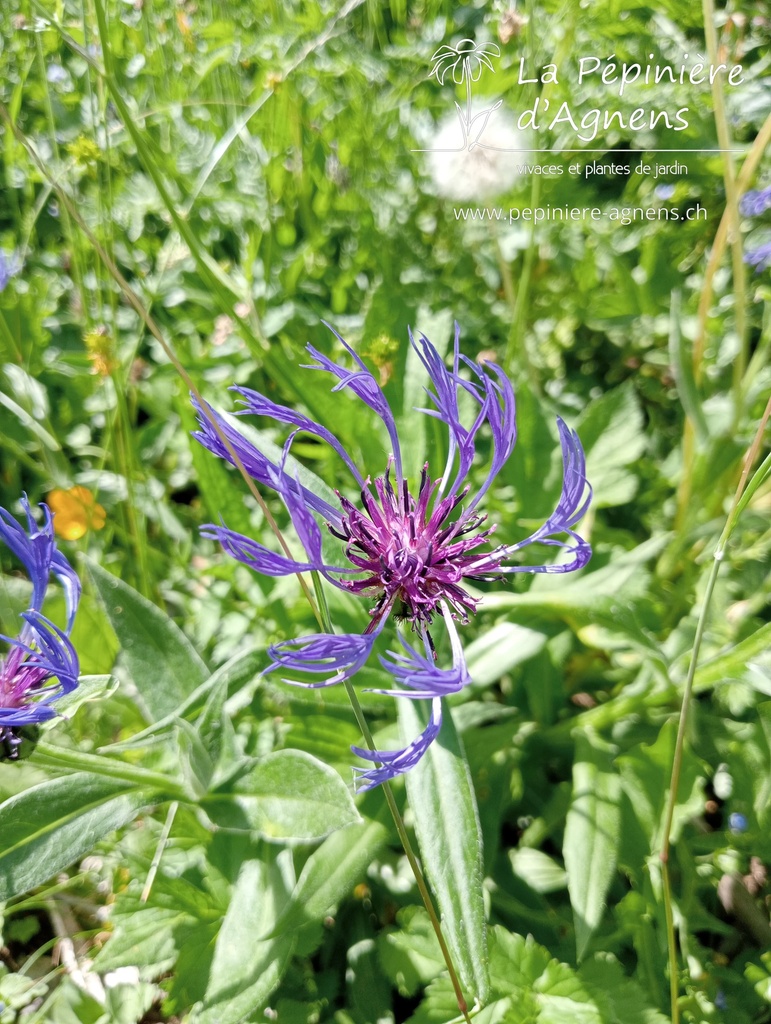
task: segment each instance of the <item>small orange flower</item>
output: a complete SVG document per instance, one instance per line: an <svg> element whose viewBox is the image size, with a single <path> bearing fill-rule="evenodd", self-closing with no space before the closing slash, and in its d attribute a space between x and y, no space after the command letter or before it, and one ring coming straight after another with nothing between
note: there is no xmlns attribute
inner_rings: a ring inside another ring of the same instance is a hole
<svg viewBox="0 0 771 1024"><path fill-rule="evenodd" d="M94 495L85 487L77 485L67 490L56 489L49 494L47 502L54 515L54 530L57 535L67 540L77 540L83 537L88 529L99 530L104 527L106 520L106 511L95 499Z"/></svg>
<svg viewBox="0 0 771 1024"><path fill-rule="evenodd" d="M103 324L85 333L83 340L87 351L88 357L92 363L92 373L104 377L110 376L120 365L114 354L112 340L108 330Z"/></svg>

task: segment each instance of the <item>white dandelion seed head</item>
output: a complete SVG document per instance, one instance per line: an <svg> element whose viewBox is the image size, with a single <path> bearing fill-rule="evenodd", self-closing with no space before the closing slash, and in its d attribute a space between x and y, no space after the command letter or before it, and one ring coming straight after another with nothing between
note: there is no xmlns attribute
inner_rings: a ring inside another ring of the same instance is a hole
<svg viewBox="0 0 771 1024"><path fill-rule="evenodd" d="M500 107L491 112L483 130L475 137L477 144L470 149L467 145L460 119L456 113L442 120L428 145L428 169L437 193L444 198L459 200L486 200L510 189L519 176L518 166L529 143L528 133L518 129L511 115ZM490 107L481 106L472 108L472 119Z"/></svg>

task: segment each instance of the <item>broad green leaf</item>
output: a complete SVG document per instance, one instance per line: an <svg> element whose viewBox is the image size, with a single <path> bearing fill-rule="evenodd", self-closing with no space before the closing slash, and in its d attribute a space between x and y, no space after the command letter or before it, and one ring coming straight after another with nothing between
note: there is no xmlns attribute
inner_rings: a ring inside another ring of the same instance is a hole
<svg viewBox="0 0 771 1024"><path fill-rule="evenodd" d="M482 839L476 800L467 763L448 708L444 707L440 734L417 765L405 777L424 869L438 901L444 933L454 962L464 986L477 1001L486 1002L488 995L487 941L482 884L483 878L483 860ZM412 742L426 725L414 701L399 701L399 716L402 739L405 744Z"/></svg>
<svg viewBox="0 0 771 1024"><path fill-rule="evenodd" d="M540 894L550 893L564 889L567 883L567 872L553 858L539 850L528 847L521 847L509 850L509 857L514 873L529 885L532 890Z"/></svg>
<svg viewBox="0 0 771 1024"><path fill-rule="evenodd" d="M346 955L346 1007L349 1011L353 1020L364 1021L376 1021L384 1019L384 1007L388 1007L391 999L391 986L380 965L375 939L370 935L355 941L348 940Z"/></svg>
<svg viewBox="0 0 771 1024"><path fill-rule="evenodd" d="M188 697L176 711L167 715L128 739L102 748L112 751L144 746L152 742L162 741L165 735L175 724L177 719L183 717L189 721L195 718L197 713L204 709L213 692L221 685L225 685L230 696L226 703L226 710L230 711L231 706L236 704L241 705L244 696L251 693L253 683L260 673L267 660L263 649L253 648L244 652L240 652L218 669Z"/></svg>
<svg viewBox="0 0 771 1024"><path fill-rule="evenodd" d="M88 569L120 644L125 664L148 718L155 721L178 710L196 689L204 683L208 675L206 666L187 638L166 614L122 581L93 562L88 562Z"/></svg>
<svg viewBox="0 0 771 1024"><path fill-rule="evenodd" d="M522 515L528 517L543 514L544 518L549 515L559 491L559 485L552 471L557 466L553 461L560 446L555 440L554 417L546 414L543 402L526 386L519 386L516 393L518 438L515 452L509 460L499 478L515 488ZM552 493L548 493L547 477L549 483L553 484Z"/></svg>
<svg viewBox="0 0 771 1024"><path fill-rule="evenodd" d="M725 679L740 678L746 671L748 661L768 651L771 641L771 623L765 623L752 634L723 654L718 655L697 668L694 679L694 690L698 693L710 688Z"/></svg>
<svg viewBox="0 0 771 1024"><path fill-rule="evenodd" d="M670 319L669 346L670 363L675 379L681 403L686 414L691 421L700 445L703 446L709 438L709 427L695 379L693 357L690 344L686 344L681 328L680 304L680 293L674 289L671 296Z"/></svg>
<svg viewBox="0 0 771 1024"><path fill-rule="evenodd" d="M565 829L563 852L575 925L577 957L580 961L592 934L601 921L609 888L615 872L621 816L621 780L612 763L612 749L591 734L578 735L573 770L573 793Z"/></svg>
<svg viewBox="0 0 771 1024"><path fill-rule="evenodd" d="M0 900L6 900L39 885L89 851L97 842L135 817L140 809L153 800L151 795L122 781L77 773L41 783L11 798L0 806L0 832L3 848L0 854Z"/></svg>
<svg viewBox="0 0 771 1024"><path fill-rule="evenodd" d="M183 776L189 789L199 797L203 795L211 784L214 773L214 764L195 727L183 719L178 719L177 724L177 739Z"/></svg>
<svg viewBox="0 0 771 1024"><path fill-rule="evenodd" d="M677 727L677 722L673 718L665 723L654 743L638 745L616 759L621 775L623 787L628 796L637 818L650 840L651 853L659 850L661 844L664 807L668 798ZM672 822L672 843L676 842L685 823L703 810L703 787L706 773L702 764L686 744L684 749L677 801Z"/></svg>
<svg viewBox="0 0 771 1024"><path fill-rule="evenodd" d="M85 675L102 675L111 672L119 647L113 631L98 600L86 593L81 596L70 639L78 653L81 672ZM0 582L0 632L8 636L17 636L22 624L20 616L29 606L33 588L28 580L11 576L3 576ZM60 628L64 628L66 621L66 604L63 590L56 583L48 586L44 607L44 614Z"/></svg>
<svg viewBox="0 0 771 1024"><path fill-rule="evenodd" d="M310 922L318 921L350 892L356 881L362 877L388 839L388 829L377 820L367 820L345 827L329 836L307 860L286 908L275 927L275 933L284 930L292 930Z"/></svg>
<svg viewBox="0 0 771 1024"><path fill-rule="evenodd" d="M566 579L562 576L542 574L536 578L528 591L520 594L499 592L484 596L483 606L485 610L517 608L536 608L559 613L574 613L578 611L589 614L593 608L620 599L623 604L645 593L648 575L643 568L644 563L654 558L666 544L667 536L659 535L643 542L631 551L615 553L610 563L591 572L591 562L587 569Z"/></svg>
<svg viewBox="0 0 771 1024"><path fill-rule="evenodd" d="M634 497L637 489L637 478L633 467L646 447L646 438L643 428L643 416L635 392L629 382L606 393L591 403L575 427L586 453L586 475L593 488L593 508L610 507L628 502Z"/></svg>
<svg viewBox="0 0 771 1024"><path fill-rule="evenodd" d="M465 655L468 669L475 686L487 686L497 681L512 668L539 653L545 645L548 638L546 634L512 622L500 622L470 644L465 651Z"/></svg>
<svg viewBox="0 0 771 1024"><path fill-rule="evenodd" d="M235 1024L254 1019L254 1012L266 1001L281 979L294 949L296 933L284 930L274 937L261 940L256 938L273 929L287 895L285 883L276 865L250 858L243 863L233 890L232 898L218 935L202 1008L193 1014L194 1024Z"/></svg>
<svg viewBox="0 0 771 1024"><path fill-rule="evenodd" d="M335 771L306 753L292 750L282 750L268 755L237 774L235 778L217 788L202 798L201 805L213 822L220 827L244 831L253 831L269 841L308 842L322 839L334 831L360 820L350 792L340 777Z"/></svg>
<svg viewBox="0 0 771 1024"><path fill-rule="evenodd" d="M112 675L90 675L80 677L77 688L69 693L64 695L57 700L56 707L59 717L51 719L42 725L42 730L49 730L62 722L71 719L78 709L85 703L107 698L118 688L118 682Z"/></svg>

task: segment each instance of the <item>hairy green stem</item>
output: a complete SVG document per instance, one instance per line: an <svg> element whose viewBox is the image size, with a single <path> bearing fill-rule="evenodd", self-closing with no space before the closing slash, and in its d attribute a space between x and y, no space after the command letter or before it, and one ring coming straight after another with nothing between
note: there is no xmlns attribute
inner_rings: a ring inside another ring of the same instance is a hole
<svg viewBox="0 0 771 1024"><path fill-rule="evenodd" d="M403 819L400 813L389 783L385 782L381 787L398 834L440 947L456 997L459 1009L465 1021L469 1022L468 1007L448 948L442 932L441 925L426 882L415 853L410 842ZM354 715L367 747L374 752L376 747L357 695L350 681L346 679L343 684L353 709ZM324 629L331 634L335 632L318 572L313 572L314 591Z"/></svg>
<svg viewBox="0 0 771 1024"><path fill-rule="evenodd" d="M120 761L98 755L56 746L45 742L39 742L34 752L33 759L36 764L45 767L75 771L84 771L101 776L121 780L133 785L150 788L158 791L166 797L190 802L190 794L178 783L166 775Z"/></svg>

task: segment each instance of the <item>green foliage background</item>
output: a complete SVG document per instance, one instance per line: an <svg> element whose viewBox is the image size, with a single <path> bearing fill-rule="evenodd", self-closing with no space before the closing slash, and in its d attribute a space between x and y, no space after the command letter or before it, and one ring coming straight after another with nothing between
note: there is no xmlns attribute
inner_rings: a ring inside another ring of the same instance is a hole
<svg viewBox="0 0 771 1024"><path fill-rule="evenodd" d="M666 199L647 175L522 177L495 203L506 209L539 205L707 209L708 220L515 225L460 220L432 181L420 150L463 92L428 76L433 51L463 38L499 41L497 73L481 77L478 97L525 108L541 88L516 84L520 57L536 68L585 54L676 63L684 52L706 52L701 9L694 5L532 2L507 42L505 5L437 2L262 3L63 1L7 6L0 59L3 113L0 245L19 267L0 297L0 505L82 485L105 507L106 526L60 546L83 566L85 593L75 630L88 700L52 734L65 753L0 766L4 921L0 1020L126 1022L161 1020L443 1024L459 1014L439 950L379 791L351 803L351 745L361 738L344 692L306 693L261 675L267 644L317 628L297 580L257 577L197 536L201 524L219 519L269 545L272 535L241 480L192 442L188 388L105 264L111 259L207 400L230 411L229 384L249 385L326 423L372 476L382 472L388 444L374 417L301 366L306 342L344 358L320 320L329 320L381 375L412 468L444 465L446 439L413 408L425 403L406 331L412 324L446 352L456 318L467 356L494 355L517 383L519 446L485 504L501 538L523 538L551 512L562 487L555 414L579 430L596 498L579 531L592 539L594 559L578 576L525 578L482 587L480 612L463 632L474 685L450 701L476 796L482 845L487 931L467 936L465 987L489 985L482 1023L660 1024L671 1017L660 849L680 702L713 554L768 396L769 281L732 262L730 241L712 277L708 265L728 197L721 156L677 154L686 167ZM737 523L708 609L673 827L671 870L682 1020L760 1024L771 1019L768 889L771 749L768 595L768 484L762 484ZM756 158L768 111L769 17L762 3L735 2L714 14L722 56L744 64L747 84L727 96L731 142L756 168L746 186L769 185L769 162ZM687 132L605 133L609 156L628 147L718 147L711 94L699 91ZM300 437L292 452L327 487L348 486L328 450ZM13 636L28 592L4 561L0 630ZM376 739L396 740L393 700L360 694ZM90 987L50 955L63 936L93 975L138 968ZM362 630L365 608L337 593L327 595L338 631ZM599 86L577 93L567 73L551 96L586 109L611 102ZM735 245L762 243L764 226L743 219ZM375 659L357 678L357 690L384 684ZM458 799L458 834L472 838L473 812ZM671 107L671 91L660 85L644 95L649 106ZM424 779L398 806L431 799ZM262 443L282 444L282 432L258 422ZM556 153L577 143L562 130L548 140ZM441 905L450 934L463 908ZM628 115L638 102L632 93L611 103ZM547 157L584 166L598 154Z"/></svg>

